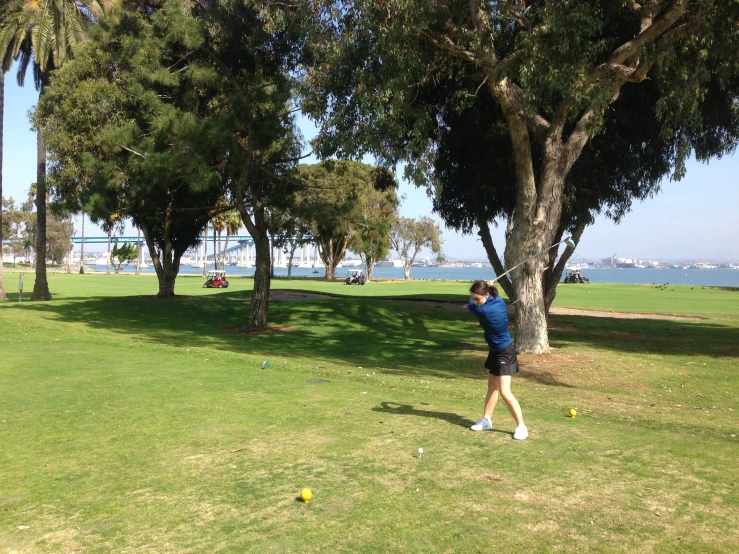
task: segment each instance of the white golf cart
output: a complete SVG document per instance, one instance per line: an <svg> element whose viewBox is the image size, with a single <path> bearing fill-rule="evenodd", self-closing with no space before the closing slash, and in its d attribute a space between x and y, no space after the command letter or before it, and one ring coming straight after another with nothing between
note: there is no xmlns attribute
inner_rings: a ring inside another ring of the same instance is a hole
<svg viewBox="0 0 739 554"><path fill-rule="evenodd" d="M366 277L363 272L364 271L358 270L349 270L347 276L345 280L345 284L348 285L354 284L363 285L366 283Z"/></svg>

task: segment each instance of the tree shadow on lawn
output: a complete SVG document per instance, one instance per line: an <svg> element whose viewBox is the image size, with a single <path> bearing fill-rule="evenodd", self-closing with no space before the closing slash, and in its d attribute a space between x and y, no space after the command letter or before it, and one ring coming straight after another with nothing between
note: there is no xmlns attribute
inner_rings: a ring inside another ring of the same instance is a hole
<svg viewBox="0 0 739 554"><path fill-rule="evenodd" d="M641 353L673 355L691 355L700 354L712 357L739 357L739 327L722 325L709 320L687 320L625 319L579 315L577 316L551 316L549 328L550 345L555 348L570 347L580 345L626 353Z"/></svg>
<svg viewBox="0 0 739 554"><path fill-rule="evenodd" d="M48 314L59 321L79 324L120 334L122 340L132 339L175 346L212 348L266 359L289 355L308 358L317 363L340 363L386 373L404 375L421 374L443 378L480 375L486 349L478 322L467 313L436 308L429 304L356 297L295 302L273 302L270 306L270 323L295 330L282 333L246 335L222 332L242 326L248 315L250 293L243 291L224 292L214 295L163 300L150 297L104 297L70 298L60 302L4 305L4 314L7 318L16 310L33 310ZM551 316L550 342L554 347L572 349L580 345L622 352L678 355L739 356L739 328L722 326L706 321L695 322L659 320L599 318L584 316ZM524 366L524 371L536 375L540 368Z"/></svg>
<svg viewBox="0 0 739 554"><path fill-rule="evenodd" d="M243 326L248 316L250 291L225 291L214 295L159 299L147 296L66 298L58 302L25 304L7 307L6 316L12 318L12 310L32 310L48 315L50 320L85 325L91 329L114 332L124 341L133 340L189 348L210 348L267 359L287 356L307 358L317 365L324 363L342 363L394 374L418 374L447 378L478 369L456 358L453 353L485 348L477 332L477 323L468 319L461 321L458 313L417 304L351 297L295 302L270 302L270 324L291 330L286 332L255 334L233 334L233 329ZM77 332L60 329L60 333Z"/></svg>

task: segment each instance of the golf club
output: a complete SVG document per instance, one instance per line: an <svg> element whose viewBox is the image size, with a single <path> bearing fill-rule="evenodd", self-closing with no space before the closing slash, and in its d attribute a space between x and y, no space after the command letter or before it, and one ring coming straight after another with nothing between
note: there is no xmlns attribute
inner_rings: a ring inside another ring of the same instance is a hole
<svg viewBox="0 0 739 554"><path fill-rule="evenodd" d="M560 244L565 243L569 246L574 249L576 245L572 239L573 238L569 237L565 239L552 245L528 258L507 271L500 275L495 277L496 278L489 282L495 282L515 269L520 266L540 255L547 252L552 248Z"/></svg>

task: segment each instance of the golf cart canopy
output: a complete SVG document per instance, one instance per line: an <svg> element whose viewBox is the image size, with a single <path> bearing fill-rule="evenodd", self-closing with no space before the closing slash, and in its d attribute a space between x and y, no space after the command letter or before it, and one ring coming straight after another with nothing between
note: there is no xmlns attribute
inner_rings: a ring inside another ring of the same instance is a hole
<svg viewBox="0 0 739 554"><path fill-rule="evenodd" d="M224 277L227 273L223 270L209 270L207 273L208 276L217 277Z"/></svg>

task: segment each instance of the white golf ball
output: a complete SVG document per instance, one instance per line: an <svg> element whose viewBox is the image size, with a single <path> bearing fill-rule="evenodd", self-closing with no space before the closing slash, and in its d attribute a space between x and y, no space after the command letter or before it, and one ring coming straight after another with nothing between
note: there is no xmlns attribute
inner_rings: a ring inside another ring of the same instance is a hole
<svg viewBox="0 0 739 554"><path fill-rule="evenodd" d="M418 450L419 454L422 454L423 452L423 448L419 448Z"/></svg>

